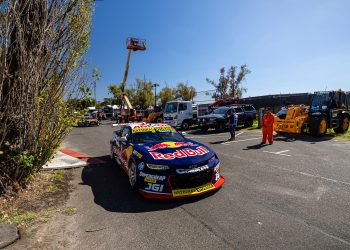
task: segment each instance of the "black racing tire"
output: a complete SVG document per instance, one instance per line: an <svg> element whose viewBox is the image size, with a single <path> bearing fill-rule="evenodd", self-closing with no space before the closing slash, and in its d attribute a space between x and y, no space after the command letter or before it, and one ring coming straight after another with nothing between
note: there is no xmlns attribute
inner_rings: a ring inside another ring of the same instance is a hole
<svg viewBox="0 0 350 250"><path fill-rule="evenodd" d="M349 128L349 123L350 117L347 115L342 115L340 118L339 123L339 127L335 128L334 129L335 132L341 134L343 134L347 132Z"/></svg>
<svg viewBox="0 0 350 250"><path fill-rule="evenodd" d="M129 164L128 172L129 182L130 186L132 190L137 190L138 186L138 175L137 166L136 164L132 159Z"/></svg>
<svg viewBox="0 0 350 250"><path fill-rule="evenodd" d="M190 126L189 122L185 120L184 120L181 125L182 130L188 130Z"/></svg>
<svg viewBox="0 0 350 250"><path fill-rule="evenodd" d="M215 130L218 132L223 132L225 129L225 124L222 122L220 122L216 125Z"/></svg>
<svg viewBox="0 0 350 250"><path fill-rule="evenodd" d="M244 126L246 128L254 126L253 125L253 119L251 118L247 118L245 121Z"/></svg>
<svg viewBox="0 0 350 250"><path fill-rule="evenodd" d="M114 162L116 162L115 156L116 157L115 153L113 151L113 146L111 143L110 148L110 159Z"/></svg>
<svg viewBox="0 0 350 250"><path fill-rule="evenodd" d="M310 134L314 137L321 137L325 135L327 131L328 126L326 117L322 116L321 117L311 118L311 120L309 130Z"/></svg>
<svg viewBox="0 0 350 250"><path fill-rule="evenodd" d="M200 128L202 132L207 132L209 128L210 127L205 126L203 126L201 127Z"/></svg>

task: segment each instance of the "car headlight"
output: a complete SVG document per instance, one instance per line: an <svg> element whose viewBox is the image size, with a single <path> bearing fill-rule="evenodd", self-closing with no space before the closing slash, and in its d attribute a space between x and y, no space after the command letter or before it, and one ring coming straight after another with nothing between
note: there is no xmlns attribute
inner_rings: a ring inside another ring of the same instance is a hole
<svg viewBox="0 0 350 250"><path fill-rule="evenodd" d="M148 163L146 164L149 169L156 170L168 170L169 168L170 167L166 165L150 164Z"/></svg>
<svg viewBox="0 0 350 250"><path fill-rule="evenodd" d="M208 165L211 164L213 164L215 166L219 164L220 163L217 157L216 156L215 154L213 157L208 160Z"/></svg>
<svg viewBox="0 0 350 250"><path fill-rule="evenodd" d="M217 119L215 118L210 118L210 121L215 121Z"/></svg>

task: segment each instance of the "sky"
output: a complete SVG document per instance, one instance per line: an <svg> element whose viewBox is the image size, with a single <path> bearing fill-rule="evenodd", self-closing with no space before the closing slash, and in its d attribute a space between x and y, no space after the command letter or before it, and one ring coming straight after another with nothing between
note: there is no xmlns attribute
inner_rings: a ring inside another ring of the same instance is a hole
<svg viewBox="0 0 350 250"><path fill-rule="evenodd" d="M160 88L165 86L174 87L181 81L195 87L197 91L213 90L213 86L206 82L206 78L218 81L220 68L247 64L251 72L243 83L247 90L243 97L284 93L313 92L319 90L332 90L341 88L350 92L350 0L247 0L243 1L229 0L101 0L96 2L91 37L91 46L87 55L89 66L100 68L102 77L97 85L97 99L101 101L106 97L111 97L107 89L108 84L120 84L123 78L127 53L125 42L128 36L147 39L147 51L132 52L127 85L134 83L136 78L146 79L160 84ZM204 96L199 94L199 98L203 100Z"/></svg>

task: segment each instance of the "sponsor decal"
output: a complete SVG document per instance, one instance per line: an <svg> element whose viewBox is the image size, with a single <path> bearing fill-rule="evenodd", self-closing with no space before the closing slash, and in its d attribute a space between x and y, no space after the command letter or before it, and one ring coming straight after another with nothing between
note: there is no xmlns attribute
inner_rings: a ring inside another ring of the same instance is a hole
<svg viewBox="0 0 350 250"><path fill-rule="evenodd" d="M155 144L154 146L150 147L145 147L149 150L147 151L154 151L158 149L172 148L176 148L188 146L198 146L198 145L191 142L163 142L161 143Z"/></svg>
<svg viewBox="0 0 350 250"><path fill-rule="evenodd" d="M161 181L164 181L166 178L166 176L153 175L142 172L141 171L139 175L142 177L154 179Z"/></svg>
<svg viewBox="0 0 350 250"><path fill-rule="evenodd" d="M138 164L138 168L141 172L143 170L145 165L144 166L144 162L141 162Z"/></svg>
<svg viewBox="0 0 350 250"><path fill-rule="evenodd" d="M205 184L196 188L182 189L177 189L172 191L173 196L175 197L189 195L199 194L207 191L215 189L214 185L212 183L209 183Z"/></svg>
<svg viewBox="0 0 350 250"><path fill-rule="evenodd" d="M156 160L172 160L176 158L181 158L198 156L207 154L208 152L209 154L209 150L202 146L200 146L195 149L186 148L181 150L176 150L176 151L172 153L168 153L164 154L156 152L150 152L151 156Z"/></svg>
<svg viewBox="0 0 350 250"><path fill-rule="evenodd" d="M144 181L147 182L151 183L155 183L158 181L156 179L152 178L146 178L148 177L144 178Z"/></svg>
<svg viewBox="0 0 350 250"><path fill-rule="evenodd" d="M166 124L140 124L142 125L137 125L132 128L132 132L134 133L147 132L154 132L161 131L159 132L170 131L174 131L174 128Z"/></svg>
<svg viewBox="0 0 350 250"><path fill-rule="evenodd" d="M214 168L215 172L215 182L217 182L219 180L220 176L220 163Z"/></svg>
<svg viewBox="0 0 350 250"><path fill-rule="evenodd" d="M164 187L164 185L158 184L156 184L148 183L148 186L144 189L147 191L162 192Z"/></svg>
<svg viewBox="0 0 350 250"><path fill-rule="evenodd" d="M142 154L135 150L134 149L133 154L140 159L142 158Z"/></svg>
<svg viewBox="0 0 350 250"><path fill-rule="evenodd" d="M199 168L187 169L176 169L176 172L179 174L186 174L199 172L209 169L209 168L206 164L205 166L197 167Z"/></svg>

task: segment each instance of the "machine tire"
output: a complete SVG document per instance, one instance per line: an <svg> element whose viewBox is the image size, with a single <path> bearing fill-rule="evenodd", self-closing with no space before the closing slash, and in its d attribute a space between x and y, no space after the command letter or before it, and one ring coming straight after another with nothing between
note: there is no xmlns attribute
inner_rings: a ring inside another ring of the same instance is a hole
<svg viewBox="0 0 350 250"><path fill-rule="evenodd" d="M334 130L337 134L338 133L342 134L347 132L349 128L349 121L350 119L348 115L343 115L342 117L341 115L339 122L339 126L338 128L334 128Z"/></svg>
<svg viewBox="0 0 350 250"><path fill-rule="evenodd" d="M225 124L222 122L220 122L216 125L215 130L218 132L223 132L225 129Z"/></svg>
<svg viewBox="0 0 350 250"><path fill-rule="evenodd" d="M182 130L188 130L190 126L189 122L185 120L184 120L181 125Z"/></svg>
<svg viewBox="0 0 350 250"><path fill-rule="evenodd" d="M247 118L245 121L244 126L246 128L254 126L253 125L253 120L251 118Z"/></svg>
<svg viewBox="0 0 350 250"><path fill-rule="evenodd" d="M203 126L200 128L202 132L207 132L209 128L210 127L204 126Z"/></svg>
<svg viewBox="0 0 350 250"><path fill-rule="evenodd" d="M132 190L136 190L138 188L137 181L138 183L137 178L138 175L137 170L137 166L136 164L132 159L129 164L128 175L129 179L129 183Z"/></svg>
<svg viewBox="0 0 350 250"><path fill-rule="evenodd" d="M316 119L317 118L312 118L311 121L309 130L311 135L315 137L321 137L325 135L328 127L326 118L322 116Z"/></svg>

